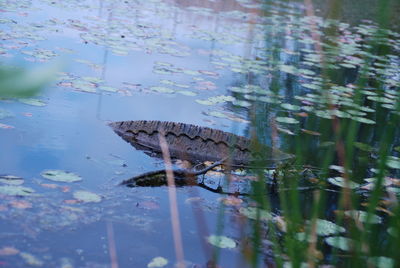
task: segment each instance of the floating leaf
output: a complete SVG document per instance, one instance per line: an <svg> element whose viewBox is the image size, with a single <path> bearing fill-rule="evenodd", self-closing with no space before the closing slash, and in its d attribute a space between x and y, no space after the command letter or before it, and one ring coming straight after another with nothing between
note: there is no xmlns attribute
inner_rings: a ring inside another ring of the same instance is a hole
<svg viewBox="0 0 400 268"><path fill-rule="evenodd" d="M12 117L13 115L14 114L9 111L2 109L0 109L0 119L9 118L7 117Z"/></svg>
<svg viewBox="0 0 400 268"><path fill-rule="evenodd" d="M400 158L392 156L389 156L387 161L386 164L389 168L396 169L400 169Z"/></svg>
<svg viewBox="0 0 400 268"><path fill-rule="evenodd" d="M343 232L345 232L345 228L342 227L332 222L322 219L317 219L317 223L316 221L317 227L317 231L316 229L317 235L325 236L337 234Z"/></svg>
<svg viewBox="0 0 400 268"><path fill-rule="evenodd" d="M7 186L0 186L0 194L6 195L17 196L28 196L34 193L36 191L32 189L27 187L10 185L5 185Z"/></svg>
<svg viewBox="0 0 400 268"><path fill-rule="evenodd" d="M24 260L26 263L32 266L36 266L38 267L43 265L44 264L43 261L42 261L35 256L29 253L23 252L21 252L20 255Z"/></svg>
<svg viewBox="0 0 400 268"><path fill-rule="evenodd" d="M299 121L293 118L287 117L276 117L276 121L280 122L281 123L294 124L299 123Z"/></svg>
<svg viewBox="0 0 400 268"><path fill-rule="evenodd" d="M394 259L382 256L378 257L374 257L368 258L368 262L373 263L374 267L381 268L393 268L395 263Z"/></svg>
<svg viewBox="0 0 400 268"><path fill-rule="evenodd" d="M148 268L163 267L167 265L168 264L168 260L162 257L156 257L154 258L153 258L147 266Z"/></svg>
<svg viewBox="0 0 400 268"><path fill-rule="evenodd" d="M346 187L352 189L354 189L360 186L360 184L354 182L349 180L347 184L345 183L345 179L341 177L331 177L333 178L328 178L328 182L329 182L334 185L341 187Z"/></svg>
<svg viewBox="0 0 400 268"><path fill-rule="evenodd" d="M367 219L367 212L363 211L351 210L344 212L346 216L352 217L352 218L361 222L365 223ZM380 216L373 214L371 215L370 216L370 223L377 224L382 222L382 218Z"/></svg>
<svg viewBox="0 0 400 268"><path fill-rule="evenodd" d="M232 249L236 247L236 242L232 239L228 237L224 236L210 235L207 239L208 242L213 245L220 248L225 248Z"/></svg>
<svg viewBox="0 0 400 268"><path fill-rule="evenodd" d="M64 182L75 182L80 181L83 179L78 175L73 173L60 170L46 170L41 173L41 175L45 178L53 181Z"/></svg>
<svg viewBox="0 0 400 268"><path fill-rule="evenodd" d="M282 105L281 103L281 107L287 110L293 111L297 111L300 110L301 107L297 105L293 105L288 103L283 103Z"/></svg>
<svg viewBox="0 0 400 268"><path fill-rule="evenodd" d="M370 124L375 124L375 121L365 118L361 117L352 117L352 119L361 123Z"/></svg>
<svg viewBox="0 0 400 268"><path fill-rule="evenodd" d="M80 201L87 203L92 202L96 203L101 201L102 197L94 193L86 191L81 190L79 191L75 191L73 194L74 198Z"/></svg>
<svg viewBox="0 0 400 268"><path fill-rule="evenodd" d="M336 236L332 237L329 237L325 239L325 242L329 245L336 248L340 249L344 251L348 251L353 242L351 239L340 236Z"/></svg>
<svg viewBox="0 0 400 268"><path fill-rule="evenodd" d="M354 142L353 145L357 148L363 151L369 152L373 151L373 147L367 144L359 142Z"/></svg>
<svg viewBox="0 0 400 268"><path fill-rule="evenodd" d="M150 90L161 93L173 93L176 92L172 89L166 87L158 86L152 86L154 87L150 87Z"/></svg>
<svg viewBox="0 0 400 268"><path fill-rule="evenodd" d="M43 107L41 106L46 106L46 103L43 101L38 99L30 98L22 98L24 99L19 99L20 102L26 104L34 106Z"/></svg>
<svg viewBox="0 0 400 268"><path fill-rule="evenodd" d="M240 213L248 218L255 220L257 219L257 213L259 213L259 219L261 220L268 221L273 219L272 214L264 210L253 207L249 207L245 208L243 207L239 209L239 211Z"/></svg>
<svg viewBox="0 0 400 268"><path fill-rule="evenodd" d="M9 175L4 175L0 176L0 183L2 183L10 185L20 185L24 183L24 179L20 177Z"/></svg>

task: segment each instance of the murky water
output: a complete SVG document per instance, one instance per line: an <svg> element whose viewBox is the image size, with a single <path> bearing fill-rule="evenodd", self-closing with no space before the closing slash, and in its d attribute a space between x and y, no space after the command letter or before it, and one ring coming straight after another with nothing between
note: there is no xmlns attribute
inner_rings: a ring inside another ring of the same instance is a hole
<svg viewBox="0 0 400 268"><path fill-rule="evenodd" d="M250 1L45 1L2 1L0 5L1 63L31 67L55 60L61 61L64 66L55 82L28 104L17 100L2 100L0 108L11 112L12 116L1 118L0 141L1 174L23 177L23 185L36 191L26 196L0 194L0 267L42 266L47 267L110 267L113 259L117 260L120 267L146 267L154 257L162 256L169 261L168 267L173 267L176 260L170 220L167 188L130 188L119 186L119 182L138 174L163 167L162 161L135 150L116 135L106 124L111 121L134 120L158 120L182 122L212 127L249 136L248 124L251 119L252 94L264 98L261 104L257 103L255 112L267 114L265 123L280 110L268 111L278 98L281 103L294 103L297 96L311 92L310 87L302 88L290 79L285 80L288 88L266 92L265 87L273 86L268 60L273 53L275 29L282 24L281 14L288 17L284 20L294 22L283 27L288 34L279 53L283 63L291 62L298 49L309 50L308 42L303 40L302 47L289 36L299 23L298 16L303 14L305 8L300 4L274 1L269 7L269 12L265 18L258 16L263 5ZM220 219L219 212L221 195L196 187L184 187L177 190L185 257L189 265L205 265L212 254L204 249L205 237L218 232ZM241 237L236 207L225 210L223 234L237 239ZM80 176L83 180L71 183L51 181L40 175L44 170L59 170L71 172ZM220 249L221 266L228 267L242 263L239 249ZM101 202L79 201L75 194L79 189L101 196ZM258 135L267 143L272 144L269 125L265 124L265 130ZM307 82L314 73L304 73L301 83ZM354 75L350 70L345 77L346 85ZM116 258L109 255L114 242L116 251ZM279 130L286 133L294 129L289 126ZM277 145L288 146L283 141L278 140ZM281 72L292 73L286 68L282 67ZM246 85L259 87L249 89ZM265 31L263 23L268 25Z"/></svg>

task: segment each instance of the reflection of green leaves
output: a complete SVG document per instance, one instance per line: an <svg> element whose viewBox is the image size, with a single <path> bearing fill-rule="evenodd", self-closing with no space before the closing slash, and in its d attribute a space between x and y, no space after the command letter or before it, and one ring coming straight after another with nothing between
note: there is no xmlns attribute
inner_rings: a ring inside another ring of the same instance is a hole
<svg viewBox="0 0 400 268"><path fill-rule="evenodd" d="M220 248L225 248L232 249L236 247L236 242L232 239L228 237L224 236L210 235L207 239L208 242L213 245Z"/></svg>
<svg viewBox="0 0 400 268"><path fill-rule="evenodd" d="M74 182L81 181L82 179L80 176L73 173L60 170L46 170L41 173L41 175L45 178L53 181L62 182Z"/></svg>
<svg viewBox="0 0 400 268"><path fill-rule="evenodd" d="M30 97L37 94L41 88L54 79L56 71L59 69L59 64L53 64L42 67L37 67L32 69L22 70L24 69L10 68L0 67L0 97Z"/></svg>

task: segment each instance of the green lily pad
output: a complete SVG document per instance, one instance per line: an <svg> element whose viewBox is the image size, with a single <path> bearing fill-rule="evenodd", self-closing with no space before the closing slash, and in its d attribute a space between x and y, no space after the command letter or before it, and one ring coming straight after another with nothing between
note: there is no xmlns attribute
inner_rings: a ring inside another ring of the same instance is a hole
<svg viewBox="0 0 400 268"><path fill-rule="evenodd" d="M236 242L232 239L228 237L224 236L210 235L207 239L208 242L213 245L220 248L225 248L232 249L236 247L237 246Z"/></svg>
<svg viewBox="0 0 400 268"><path fill-rule="evenodd" d="M1 176L0 177L0 183L11 185L20 185L24 183L24 179L20 177L9 175L3 175Z"/></svg>
<svg viewBox="0 0 400 268"><path fill-rule="evenodd" d="M11 112L3 109L0 109L0 119L2 119L14 116L15 115Z"/></svg>
<svg viewBox="0 0 400 268"><path fill-rule="evenodd" d="M337 234L343 232L345 232L345 228L342 227L332 222L322 219L317 219L317 231L316 229L317 235L324 236L332 235Z"/></svg>
<svg viewBox="0 0 400 268"><path fill-rule="evenodd" d="M365 118L361 117L352 117L352 119L361 123L368 124L375 124L375 121Z"/></svg>
<svg viewBox="0 0 400 268"><path fill-rule="evenodd" d="M361 185L352 181L348 180L348 184L346 185L344 178L340 177L331 177L333 178L328 178L328 182L329 182L334 185L341 187L346 187L352 189L358 188Z"/></svg>
<svg viewBox="0 0 400 268"><path fill-rule="evenodd" d="M268 212L264 210L253 207L249 207L245 208L243 207L239 209L239 211L240 213L248 218L255 220L257 219L257 213L259 213L259 219L261 220L268 221L273 219L273 216Z"/></svg>
<svg viewBox="0 0 400 268"><path fill-rule="evenodd" d="M354 142L353 145L357 148L363 151L369 152L373 151L373 147L367 144L359 142Z"/></svg>
<svg viewBox="0 0 400 268"><path fill-rule="evenodd" d="M350 217L361 222L365 223L367 219L367 212L363 211L351 210L347 211L344 211L345 215ZM381 223L382 222L382 218L380 216L373 214L372 214L370 218L370 223L377 224Z"/></svg>
<svg viewBox="0 0 400 268"><path fill-rule="evenodd" d="M391 268L395 267L394 264L395 263L393 259L387 257L381 256L379 257L372 257L368 259L369 263L373 263L374 267L381 268Z"/></svg>
<svg viewBox="0 0 400 268"><path fill-rule="evenodd" d="M62 182L75 182L80 181L83 179L78 175L73 173L60 170L46 170L41 173L41 175L45 178L53 181Z"/></svg>
<svg viewBox="0 0 400 268"><path fill-rule="evenodd" d="M158 86L152 86L154 87L150 87L150 90L161 93L173 93L176 92L172 89L166 87Z"/></svg>
<svg viewBox="0 0 400 268"><path fill-rule="evenodd" d="M293 118L287 117L276 117L276 121L282 123L292 124L296 124L300 122L299 121Z"/></svg>
<svg viewBox="0 0 400 268"><path fill-rule="evenodd" d="M0 186L0 194L6 195L17 196L27 196L31 195L36 191L32 189L27 187L12 185L7 185L5 186Z"/></svg>
<svg viewBox="0 0 400 268"><path fill-rule="evenodd" d="M81 191L76 191L73 193L73 197L78 200L87 203L92 202L96 203L101 201L102 200L101 196L98 195L94 193L86 191L80 190Z"/></svg>
<svg viewBox="0 0 400 268"><path fill-rule="evenodd" d="M400 158L392 156L389 156L387 161L386 164L389 168L396 169L400 169Z"/></svg>
<svg viewBox="0 0 400 268"><path fill-rule="evenodd" d="M44 106L46 106L46 103L43 101L38 99L30 98L22 98L24 99L19 99L19 102L29 105L41 107Z"/></svg>
<svg viewBox="0 0 400 268"><path fill-rule="evenodd" d="M156 257L154 258L153 258L147 266L148 268L163 267L167 265L168 264L168 260L162 257Z"/></svg>
<svg viewBox="0 0 400 268"><path fill-rule="evenodd" d="M340 236L336 236L332 237L329 237L325 239L325 242L329 245L336 248L340 249L344 251L348 251L353 242L351 239Z"/></svg>
<svg viewBox="0 0 400 268"><path fill-rule="evenodd" d="M297 111L300 110L301 107L297 105L293 105L288 103L283 103L282 105L281 103L281 107L287 110L293 111Z"/></svg>

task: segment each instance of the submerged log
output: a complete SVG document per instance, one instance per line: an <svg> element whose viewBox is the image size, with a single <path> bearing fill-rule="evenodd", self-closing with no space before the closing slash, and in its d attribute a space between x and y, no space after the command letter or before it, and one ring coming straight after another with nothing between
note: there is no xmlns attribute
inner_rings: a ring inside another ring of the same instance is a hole
<svg viewBox="0 0 400 268"><path fill-rule="evenodd" d="M249 166L251 161L255 159L262 160L266 167L267 166L292 158L293 156L263 144L260 151L263 155L253 155L250 149L251 145L251 140L241 136L219 130L183 123L139 120L141 121L127 121L113 122L109 124L117 134L136 148L140 150L146 150L157 153L161 153L158 133L162 133L167 141L171 157L189 161L193 163L208 161L219 161L228 157L230 166Z"/></svg>

